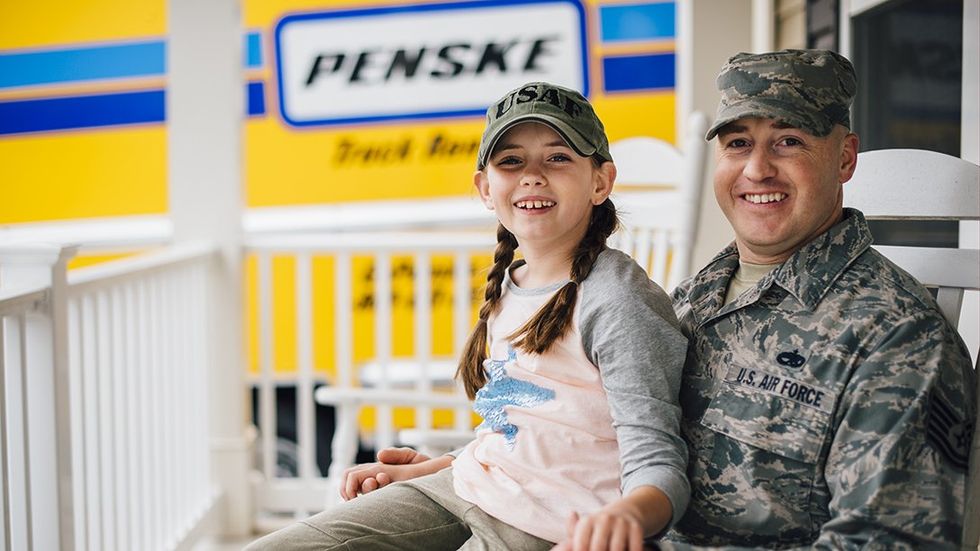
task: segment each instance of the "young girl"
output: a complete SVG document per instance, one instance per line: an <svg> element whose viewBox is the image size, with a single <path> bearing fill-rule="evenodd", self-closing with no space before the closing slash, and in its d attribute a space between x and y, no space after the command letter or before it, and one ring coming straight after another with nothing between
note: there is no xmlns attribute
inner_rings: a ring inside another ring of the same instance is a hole
<svg viewBox="0 0 980 551"><path fill-rule="evenodd" d="M557 542L570 549L641 549L643 537L659 533L683 514L688 498L685 445L679 436L678 390L686 346L667 296L629 257L604 245L617 224L615 208L608 198L616 175L602 124L585 98L573 90L546 83L530 83L508 93L489 108L474 180L481 199L499 218L498 240L477 325L471 334L457 372L483 421L476 431L476 439L454 456L408 458L400 465L377 463L348 470L342 494L348 502L255 542L253 549L549 549ZM524 259L513 261L518 248Z"/></svg>

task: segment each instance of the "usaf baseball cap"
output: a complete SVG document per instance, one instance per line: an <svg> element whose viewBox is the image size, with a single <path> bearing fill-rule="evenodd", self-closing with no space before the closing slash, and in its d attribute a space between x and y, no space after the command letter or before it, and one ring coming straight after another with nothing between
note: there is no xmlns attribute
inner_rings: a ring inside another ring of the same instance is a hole
<svg viewBox="0 0 980 551"><path fill-rule="evenodd" d="M587 157L597 156L604 160L611 160L608 141L603 125L586 98L575 90L544 82L531 82L509 92L489 107L486 114L486 125L478 151L477 170L483 170L497 142L506 131L522 122L534 121L546 124L556 131L573 150L580 155Z"/></svg>
<svg viewBox="0 0 980 551"><path fill-rule="evenodd" d="M717 78L717 86L721 97L715 121L706 134L706 140L712 139L723 126L741 118L754 117L775 119L820 137L828 135L836 123L850 128L849 112L856 90L856 78L853 66L847 58L828 50L782 50L775 52L757 54L739 53L728 60Z"/></svg>

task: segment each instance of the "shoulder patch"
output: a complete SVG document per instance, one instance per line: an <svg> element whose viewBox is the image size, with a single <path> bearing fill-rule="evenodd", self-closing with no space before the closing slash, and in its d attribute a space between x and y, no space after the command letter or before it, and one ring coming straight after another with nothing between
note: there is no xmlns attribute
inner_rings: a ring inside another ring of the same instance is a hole
<svg viewBox="0 0 980 551"><path fill-rule="evenodd" d="M968 468L969 450L974 429L972 421L965 419L953 408L934 394L930 397L927 426L927 439L931 446L937 451L958 470L964 471Z"/></svg>

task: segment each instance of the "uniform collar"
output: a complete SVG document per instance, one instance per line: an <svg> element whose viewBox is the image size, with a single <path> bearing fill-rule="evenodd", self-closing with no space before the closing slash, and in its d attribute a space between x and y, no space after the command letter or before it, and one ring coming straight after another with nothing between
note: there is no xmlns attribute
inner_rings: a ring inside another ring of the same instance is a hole
<svg viewBox="0 0 980 551"><path fill-rule="evenodd" d="M855 209L845 208L842 219L826 232L805 245L761 280L754 289L722 310L726 289L738 266L738 252L734 243L730 244L717 255L692 279L687 296L694 311L701 322L756 301L768 289L774 284L784 289L809 310L815 309L832 285L852 262L870 246L872 241L870 231L862 213Z"/></svg>
<svg viewBox="0 0 980 551"><path fill-rule="evenodd" d="M853 261L870 247L873 239L862 212L845 207L842 220L818 237L805 245L773 272L775 282L792 294L797 300L811 310L815 309L830 288Z"/></svg>

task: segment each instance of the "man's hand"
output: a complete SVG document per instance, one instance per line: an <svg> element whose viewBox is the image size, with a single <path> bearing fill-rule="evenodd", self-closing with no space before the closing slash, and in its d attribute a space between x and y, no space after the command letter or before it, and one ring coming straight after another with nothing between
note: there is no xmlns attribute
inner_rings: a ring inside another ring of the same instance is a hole
<svg viewBox="0 0 980 551"><path fill-rule="evenodd" d="M434 460L409 448L385 448L378 453L378 462L359 465L347 469L344 473L340 492L343 499L349 501L358 495L368 493L396 481L407 480L436 472L449 464L451 458L447 461L442 461L438 458Z"/></svg>

